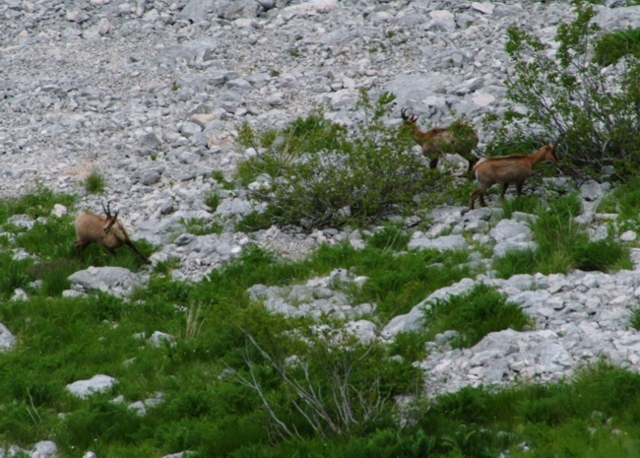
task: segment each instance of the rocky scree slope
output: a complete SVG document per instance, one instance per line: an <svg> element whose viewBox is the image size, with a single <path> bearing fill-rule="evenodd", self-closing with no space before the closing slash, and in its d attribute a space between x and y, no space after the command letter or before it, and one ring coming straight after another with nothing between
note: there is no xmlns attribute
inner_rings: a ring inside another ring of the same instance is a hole
<svg viewBox="0 0 640 458"><path fill-rule="evenodd" d="M0 197L22 195L39 184L55 190L83 194L79 207L99 211L102 199L112 200L136 236L161 246L153 260L179 259L174 278L197 280L254 242L293 258L303 256L317 244L350 241L355 247L364 244L359 233L330 229L307 234L300 230L275 228L247 235L233 230L236 219L260 207L243 189L225 190L210 175L219 170L229 179L246 153L236 147L237 125L244 121L257 128L282 126L307 112L314 103L327 103L327 117L349 125L363 118L355 106L358 90L364 87L374 94L389 90L398 96L388 122L400 122L399 107L409 107L426 124L446 123L454 110L473 121L483 142L491 133L482 131L480 119L486 113L500 113L506 108L504 80L512 71L504 48L507 26L517 24L540 30L549 43L560 21L572 15L566 3L515 2L327 0L289 3L285 0L235 1L194 0L121 2L105 0L65 2L55 0L23 1L7 0L0 7ZM520 333L506 332L491 335L470 350L447 350L447 335L441 338L427 360L420 362L433 392L454 390L466 384L507 383L517 378L551 380L570 375L578 366L602 357L636 370L640 351L635 332L628 327L629 312L638 305L639 285L635 271L611 275L576 272L568 276L522 276L503 281L485 277L464 281L434 295L463 291L479 280L497 286L536 320L536 330ZM470 231L486 243L506 243L494 230L500 218L487 209L463 214L461 208L444 208L431 214L432 231L414 234L411 247L450 249L466 243L458 231ZM364 319L355 332L380 334L390 340L397 332L421 326L418 308L380 330L366 318L376 307L370 303L344 316ZM612 1L598 8L597 22L606 30L640 26L640 7L623 7ZM175 239L181 220L218 221L225 229L221 235L195 236L187 233ZM593 223L595 204L609 189L592 182L580 190L585 209L583 223ZM251 294L268 299L279 312L303 313L279 293L256 285ZM84 195L82 181L94 170L108 179L105 196ZM317 279L308 288L326 285L326 299L334 298L328 310L350 310L361 304L347 304L331 289L329 280ZM218 192L224 198L214 213L204 202L206 192ZM569 190L576 186L566 179L549 180L549 189ZM520 237L527 227L521 224L507 247L535 241ZM440 236L437 231L444 226L455 228L449 236ZM596 224L592 229L594 237L601 237L605 228ZM310 314L325 309L309 305Z"/></svg>

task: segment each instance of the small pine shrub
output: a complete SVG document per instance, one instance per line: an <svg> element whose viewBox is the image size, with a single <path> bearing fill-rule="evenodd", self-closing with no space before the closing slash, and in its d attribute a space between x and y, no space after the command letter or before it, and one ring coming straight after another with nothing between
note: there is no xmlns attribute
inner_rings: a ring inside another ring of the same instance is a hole
<svg viewBox="0 0 640 458"><path fill-rule="evenodd" d="M636 108L640 102L640 59L632 58L617 72L604 72L603 66L618 59L620 54L637 53L639 36L637 31L621 31L602 36L598 25L593 21L598 11L584 0L573 0L572 5L576 13L570 22L560 22L555 36L556 50L552 54L547 40L523 27L511 27L507 29L508 38L505 50L513 62L514 72L506 82L508 99L524 109L508 110L501 116L488 116L486 128L496 133L493 144L517 143L528 140L540 142L541 133L549 141L554 142L556 138L562 138L562 155L571 161L571 173L579 175L600 173L603 166L614 166L617 174L624 179L635 172L640 141L640 132L637 128L640 118L640 113Z"/></svg>
<svg viewBox="0 0 640 458"><path fill-rule="evenodd" d="M506 302L506 295L499 293L494 289L484 284L479 284L467 293L451 297L446 300L437 300L424 310L425 321L428 327L428 334L431 340L437 334L449 330L459 331L459 336L451 341L452 347L457 348L467 348L473 346L489 333L507 329L521 330L526 326L531 324L531 320L526 316L516 304Z"/></svg>
<svg viewBox="0 0 640 458"><path fill-rule="evenodd" d="M94 170L85 180L85 188L87 193L94 194L99 194L103 193L105 188L106 182L104 177L98 172Z"/></svg>

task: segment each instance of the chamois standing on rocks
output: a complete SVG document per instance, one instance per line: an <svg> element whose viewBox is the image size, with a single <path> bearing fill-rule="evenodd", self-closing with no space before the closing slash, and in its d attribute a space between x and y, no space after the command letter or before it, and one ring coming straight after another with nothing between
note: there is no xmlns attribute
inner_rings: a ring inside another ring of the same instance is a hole
<svg viewBox="0 0 640 458"><path fill-rule="evenodd" d="M141 258L146 264L150 264L150 260L133 244L122 224L117 220L118 216L118 210L111 216L110 209L110 202L107 202L107 207L102 206L106 216L99 215L91 212L85 211L79 214L75 222L75 226L77 239L74 243L78 256L82 261L82 252L89 244L93 242L98 244L105 248L110 254L115 256L115 249L120 247L125 244L132 248Z"/></svg>
<svg viewBox="0 0 640 458"><path fill-rule="evenodd" d="M408 116L406 108L401 109L401 116L407 126L411 127L416 142L421 145L422 149L424 155L430 158L430 168L436 169L440 156L444 153L458 154L468 161L469 165L468 169L468 173L470 173L474 165L478 160L476 156L472 154L472 150L478 145L478 135L472 130L464 131L465 127L463 123L455 123L446 128L433 128L426 132L422 131L418 125L416 115ZM459 132L455 132L458 128L462 128Z"/></svg>
<svg viewBox="0 0 640 458"><path fill-rule="evenodd" d="M554 144L546 144L537 151L530 155L515 155L492 157L486 157L479 160L473 168L473 173L479 184L478 188L471 193L469 209L474 209L474 200L479 197L480 203L483 207L486 206L483 195L485 191L495 183L499 183L503 185L501 196L503 199L507 189L510 184L515 184L517 191L517 196L521 195L524 182L530 175L534 166L544 160L548 160L557 163L557 158Z"/></svg>

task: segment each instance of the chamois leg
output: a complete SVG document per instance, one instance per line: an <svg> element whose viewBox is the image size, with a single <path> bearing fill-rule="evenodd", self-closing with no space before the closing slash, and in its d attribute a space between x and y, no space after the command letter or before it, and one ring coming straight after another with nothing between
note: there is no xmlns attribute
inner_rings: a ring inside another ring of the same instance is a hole
<svg viewBox="0 0 640 458"><path fill-rule="evenodd" d="M479 196L480 205L483 207L487 207L487 205L484 199L484 190Z"/></svg>
<svg viewBox="0 0 640 458"><path fill-rule="evenodd" d="M472 210L474 209L474 201L479 197L480 202L481 206L486 207L486 203L484 201L483 194L486 190L488 188L483 185L480 185L477 189L472 192L470 198L470 204L469 209Z"/></svg>
<svg viewBox="0 0 640 458"><path fill-rule="evenodd" d="M77 255L81 262L84 262L82 254L84 250L86 247L90 242L84 243L79 240L74 241L74 246L76 250Z"/></svg>
<svg viewBox="0 0 640 458"><path fill-rule="evenodd" d="M132 248L141 258L145 264L151 264L150 260L149 260L130 240L125 242L128 246Z"/></svg>
<svg viewBox="0 0 640 458"><path fill-rule="evenodd" d="M524 182L520 182L516 184L517 196L520 197L522 193L522 190Z"/></svg>
<svg viewBox="0 0 640 458"><path fill-rule="evenodd" d="M503 188L501 194L501 199L504 199L505 195L506 192L509 185L508 183L503 183Z"/></svg>
<svg viewBox="0 0 640 458"><path fill-rule="evenodd" d="M478 161L478 159L477 158L473 158L468 160L468 164L467 177L471 180L475 179L474 178L473 173L473 168Z"/></svg>

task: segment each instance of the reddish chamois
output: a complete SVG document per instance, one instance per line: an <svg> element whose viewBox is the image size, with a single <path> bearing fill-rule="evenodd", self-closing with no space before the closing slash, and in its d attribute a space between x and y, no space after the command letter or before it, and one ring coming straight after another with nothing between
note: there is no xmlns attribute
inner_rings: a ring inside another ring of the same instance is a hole
<svg viewBox="0 0 640 458"><path fill-rule="evenodd" d="M416 115L408 116L406 108L401 109L401 116L407 126L411 127L415 140L422 148L423 154L430 158L430 168L436 169L440 156L444 153L458 154L469 162L468 172L472 171L473 165L479 160L476 156L472 154L472 150L478 145L478 136L474 131L468 128L468 133L465 129L464 124L458 122L446 128L433 128L426 132L422 131L418 125ZM459 132L455 132L459 126L461 128Z"/></svg>
<svg viewBox="0 0 640 458"><path fill-rule="evenodd" d="M483 207L486 206L483 195L485 191L495 183L499 183L503 185L501 196L503 199L508 186L512 184L516 186L518 197L522 192L522 188L525 181L531 173L534 166L545 159L553 162L557 162L557 157L555 153L555 146L551 144L546 144L531 155L515 155L492 157L486 157L479 160L473 168L473 173L479 184L478 188L471 193L469 209L474 209L474 200L479 197L480 203Z"/></svg>
<svg viewBox="0 0 640 458"><path fill-rule="evenodd" d="M103 204L102 207L106 216L99 215L91 212L85 211L79 214L76 219L75 224L77 239L74 243L78 256L82 261L82 252L89 244L93 242L98 244L105 248L111 255L115 255L115 250L125 244L132 248L141 258L146 264L150 264L150 260L133 244L122 224L117 220L118 214L117 210L113 216L110 212L110 202L108 202L106 209Z"/></svg>

